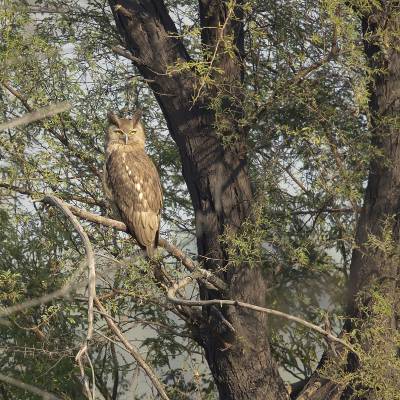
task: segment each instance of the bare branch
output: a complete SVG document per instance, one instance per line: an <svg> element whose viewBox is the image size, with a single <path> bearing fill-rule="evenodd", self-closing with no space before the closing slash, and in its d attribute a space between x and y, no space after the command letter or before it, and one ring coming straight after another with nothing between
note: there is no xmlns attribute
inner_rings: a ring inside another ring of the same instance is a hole
<svg viewBox="0 0 400 400"><path fill-rule="evenodd" d="M183 288L193 281L193 277L186 277L175 284L167 290L167 299L171 302L175 304L189 306L217 306L228 305L250 309L255 311L280 317L297 323L315 331L322 335L330 341L339 343L357 355L357 353L353 347L345 341L333 335L329 332L316 325L298 317L284 313L280 311L262 307L247 303L235 300L222 299L220 300L183 300L176 297L176 293L178 290Z"/></svg>
<svg viewBox="0 0 400 400"><path fill-rule="evenodd" d="M13 119L13 120L0 124L0 131L13 128L31 123L46 118L51 117L57 114L70 110L72 106L69 102L63 102L54 104L44 107L32 112L26 114L21 117Z"/></svg>
<svg viewBox="0 0 400 400"><path fill-rule="evenodd" d="M84 244L86 256L89 272L89 287L88 310L88 324L87 341L91 340L93 333L93 302L96 295L96 289L95 284L96 280L95 267L95 258L94 254L89 238L83 228L79 222L65 203L61 200L54 196L49 195L43 198L42 202L58 207L69 219L80 236Z"/></svg>
<svg viewBox="0 0 400 400"><path fill-rule="evenodd" d="M0 182L0 188L2 188L32 197L33 199L42 198L45 196L45 193L32 190L7 183L3 182ZM106 207L106 202L92 199L75 195L71 195L66 193L61 195L57 194L58 197L62 198L62 200L71 200L86 204L93 206Z"/></svg>
<svg viewBox="0 0 400 400"><path fill-rule="evenodd" d="M6 317L29 308L48 303L52 301L57 298L65 297L77 286L75 281L78 276L82 273L84 268L86 267L85 263L81 263L78 269L76 270L71 278L63 287L53 292L38 298L35 298L0 310L0 317Z"/></svg>
<svg viewBox="0 0 400 400"><path fill-rule="evenodd" d="M9 377L0 373L0 381L1 381L5 383L19 388L26 391L30 392L39 396L44 400L60 400L60 398L56 396L51 393L47 392L32 385L23 382L17 379Z"/></svg>
<svg viewBox="0 0 400 400"><path fill-rule="evenodd" d="M169 400L167 393L166 393L162 384L152 369L145 361L142 357L138 350L127 340L113 320L107 313L106 310L100 301L96 298L94 299L96 307L102 314L106 320L109 327L114 333L121 341L125 347L144 371L147 375L157 390L162 399Z"/></svg>

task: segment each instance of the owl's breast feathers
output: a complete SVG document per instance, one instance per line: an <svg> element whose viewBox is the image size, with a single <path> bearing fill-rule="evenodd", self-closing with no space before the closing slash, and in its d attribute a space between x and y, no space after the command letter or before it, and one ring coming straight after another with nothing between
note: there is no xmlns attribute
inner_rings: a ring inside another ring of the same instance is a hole
<svg viewBox="0 0 400 400"><path fill-rule="evenodd" d="M124 146L120 145L112 151L107 152L105 166L105 187L106 195L110 197L118 210L124 223L127 225L129 231L136 239L140 246L146 250L148 255L152 256L158 244L158 239L162 201L162 191L159 176L157 170L152 161L147 155L142 147L130 146Z"/></svg>

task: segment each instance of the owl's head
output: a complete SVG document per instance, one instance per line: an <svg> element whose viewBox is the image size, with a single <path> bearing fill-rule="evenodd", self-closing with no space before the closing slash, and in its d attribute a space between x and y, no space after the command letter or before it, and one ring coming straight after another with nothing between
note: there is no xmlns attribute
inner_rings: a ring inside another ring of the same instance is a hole
<svg viewBox="0 0 400 400"><path fill-rule="evenodd" d="M119 118L115 113L111 112L108 113L108 117L109 125L106 135L106 146L109 144L115 144L134 145L144 147L145 143L145 135L144 128L140 120L141 114L142 114L141 110L136 110L131 119L123 118Z"/></svg>

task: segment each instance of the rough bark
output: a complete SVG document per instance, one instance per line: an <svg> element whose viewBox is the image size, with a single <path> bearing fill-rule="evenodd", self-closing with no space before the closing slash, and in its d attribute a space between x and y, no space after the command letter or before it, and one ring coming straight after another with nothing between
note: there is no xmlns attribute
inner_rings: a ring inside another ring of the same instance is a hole
<svg viewBox="0 0 400 400"><path fill-rule="evenodd" d="M375 7L369 14L362 17L362 25L365 53L368 62L375 74L370 86L370 99L369 104L371 119L372 144L380 151L381 156L373 158L370 164L368 181L363 205L357 225L356 236L357 247L353 252L350 273L348 308L348 316L356 319L349 319L345 325L345 331L349 332L366 318L365 310L370 308L372 291L377 291L393 304L392 313L384 322L388 335L384 351L393 352L397 345L391 340L390 331L398 328L399 296L398 280L399 274L398 256L388 254L369 245L368 238L372 235L383 241L383 230L390 231L394 241L399 242L400 186L400 38L399 33L400 19L395 2L381 2L381 7ZM315 400L320 399L333 400L355 398L352 388L344 388L320 377L317 370L297 400ZM349 357L348 370L353 371L359 367L354 357ZM367 400L377 400L376 394L372 393L361 398ZM363 344L364 350L368 351L367 344Z"/></svg>
<svg viewBox="0 0 400 400"><path fill-rule="evenodd" d="M117 25L126 46L137 59L136 64L143 77L147 78L164 114L171 134L179 149L183 168L183 175L188 187L195 212L198 253L207 268L214 270L226 266L226 253L218 237L227 229L236 232L249 215L253 199L247 167L246 154L246 130L237 124L243 110L235 99L241 97L240 84L243 74L241 59L243 47L243 25L241 21L240 0L234 10L228 10L225 3L220 0L201 0L199 6L201 23L209 28L203 30L202 38L207 60L225 72L220 75L212 69L213 78L226 84L198 91L201 86L193 71L174 72L175 64L190 61L189 56L180 39L163 1L159 0L109 0ZM196 336L203 347L221 399L280 400L288 396L271 355L266 333L266 316L243 310L224 309L217 315L208 307L203 310L207 323L199 328ZM225 296L260 305L265 303L266 282L258 268L243 265L236 268L232 267L220 274L229 287ZM216 120L216 115L209 107L210 98L218 94L222 99L224 121ZM237 50L234 56L224 51L224 38L233 42ZM224 295L201 288L202 299L220 297ZM229 146L223 146L223 138L226 134L231 138ZM223 322L224 317L234 327L234 334ZM226 93L219 91L220 86L231 87ZM216 131L215 125L223 125L223 129Z"/></svg>

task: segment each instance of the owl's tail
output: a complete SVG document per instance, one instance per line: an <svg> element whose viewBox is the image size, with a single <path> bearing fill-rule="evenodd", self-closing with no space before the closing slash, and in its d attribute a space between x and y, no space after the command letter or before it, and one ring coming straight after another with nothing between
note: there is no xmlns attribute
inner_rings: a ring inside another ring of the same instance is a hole
<svg viewBox="0 0 400 400"><path fill-rule="evenodd" d="M147 257L149 258L153 258L154 255L157 248L154 244L150 246L146 246L145 250L146 250Z"/></svg>

